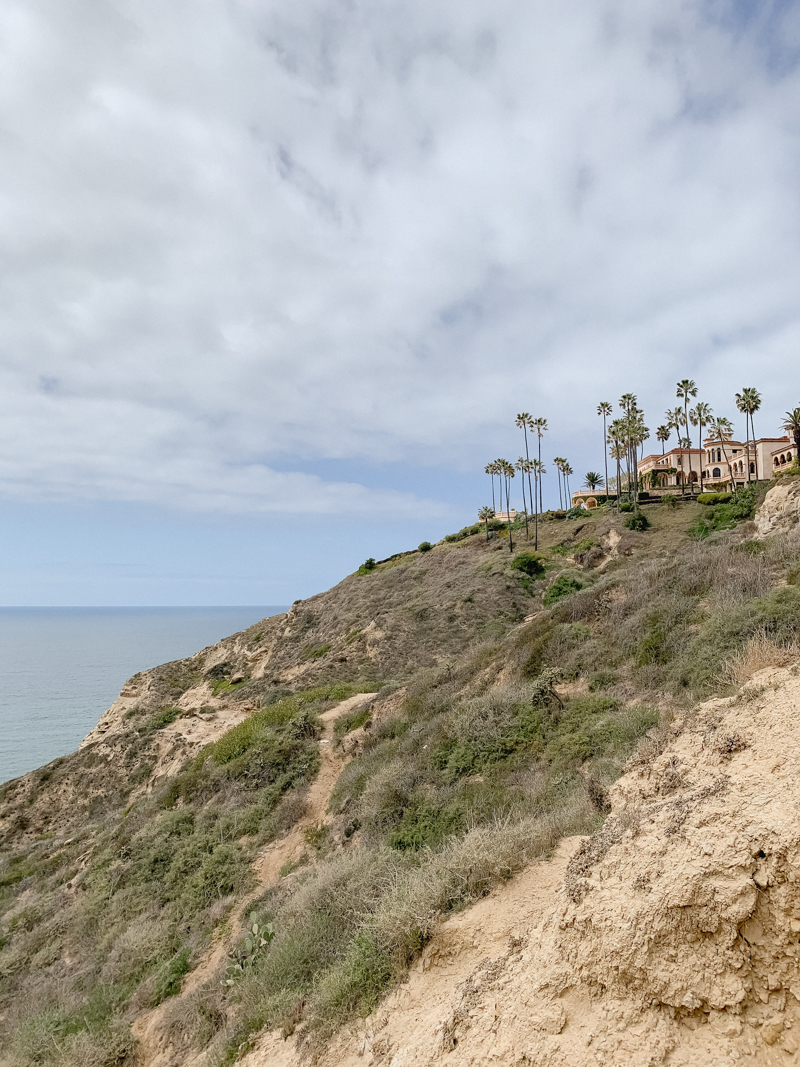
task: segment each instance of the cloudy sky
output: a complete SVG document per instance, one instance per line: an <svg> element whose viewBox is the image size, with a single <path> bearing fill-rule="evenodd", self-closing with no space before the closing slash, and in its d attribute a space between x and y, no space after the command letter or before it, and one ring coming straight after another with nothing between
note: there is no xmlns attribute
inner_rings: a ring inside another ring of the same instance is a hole
<svg viewBox="0 0 800 1067"><path fill-rule="evenodd" d="M485 462L522 451L513 416L522 409L549 419L544 460L565 454L578 474L603 465L597 402L635 391L654 430L683 376L696 378L703 399L739 426L732 393L754 384L765 397L756 431L775 434L781 412L800 403L800 4L778 0L637 0L482 0L3 0L0 4L0 209L3 264L0 305L0 603L285 603L330 585L368 555L381 556L462 526L487 498Z"/></svg>

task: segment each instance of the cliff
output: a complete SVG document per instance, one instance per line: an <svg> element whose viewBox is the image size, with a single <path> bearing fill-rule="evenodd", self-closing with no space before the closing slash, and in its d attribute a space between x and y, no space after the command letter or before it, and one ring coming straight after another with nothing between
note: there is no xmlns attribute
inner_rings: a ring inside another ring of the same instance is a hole
<svg viewBox="0 0 800 1067"><path fill-rule="evenodd" d="M0 800L0 1031L6 1060L18 1065L215 1065L249 1056L248 1063L424 1063L446 1054L455 1062L708 1063L751 1056L758 1063L791 1062L795 1024L793 924L800 924L795 897L797 700L799 526L756 539L754 523L708 522L709 509L690 502L646 507L650 528L631 532L613 512L543 524L540 551L471 533L424 553L406 553L179 662L164 665L132 678L77 752L4 786Z"/></svg>

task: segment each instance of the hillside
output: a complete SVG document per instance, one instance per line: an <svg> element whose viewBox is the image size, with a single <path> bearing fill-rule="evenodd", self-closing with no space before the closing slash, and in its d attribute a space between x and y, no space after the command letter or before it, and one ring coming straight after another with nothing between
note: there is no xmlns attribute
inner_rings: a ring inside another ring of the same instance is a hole
<svg viewBox="0 0 800 1067"><path fill-rule="evenodd" d="M551 1020L506 1045L531 1062L582 1062L571 989L582 1013L619 1011L627 1030L688 1032L711 1012L743 1014L757 983L731 1004L716 994L685 1002L659 971L679 973L707 948L722 974L731 930L750 920L729 909L725 930L675 926L674 915L712 907L724 841L735 841L735 881L751 877L743 858L759 825L750 810L744 752L793 752L792 676L781 677L780 715L767 697L735 696L757 669L794 662L800 607L796 526L746 522L749 501L735 513L691 503L647 506L650 529L633 531L613 512L542 524L538 563L521 537L510 554L504 534L487 542L480 532L391 559L191 657L135 675L78 751L3 787L0 805L2 912L0 1019L6 1059L12 1063L177 1064L201 1059L210 1066L250 1055L257 1064L354 1055L354 1039L375 1063L408 1048L394 1066L433 1058L445 1038L465 1062L483 1062L479 988L492 989L501 1019L526 1002ZM405 1034L395 1009L407 995L452 1008L453 1023ZM625 1062L657 1063L684 1047L674 1036L638 1044ZM457 966L437 970L450 929L475 930ZM694 878L695 836L704 832L713 852ZM788 857L793 847L791 818L777 851ZM790 778L769 804L794 802ZM652 850L647 885L636 863ZM633 933L646 927L654 935L643 949ZM686 941L690 957L663 964ZM733 718L759 714L759 729ZM511 953L495 948L513 933ZM704 811L720 824L707 834ZM677 905L678 889L696 896Z"/></svg>

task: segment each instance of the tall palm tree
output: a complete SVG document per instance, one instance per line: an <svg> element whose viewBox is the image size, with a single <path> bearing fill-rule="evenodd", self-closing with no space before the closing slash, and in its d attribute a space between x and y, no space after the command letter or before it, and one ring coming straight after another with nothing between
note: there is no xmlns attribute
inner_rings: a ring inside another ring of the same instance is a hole
<svg viewBox="0 0 800 1067"><path fill-rule="evenodd" d="M634 419L639 412L636 394L627 393L620 396L619 405L625 416L621 419L620 440L625 443L626 453L626 463L628 479L628 494L630 502L632 484L632 471L635 475L636 464L631 431ZM638 504L638 487L637 485L636 499Z"/></svg>
<svg viewBox="0 0 800 1067"><path fill-rule="evenodd" d="M478 515L479 521L485 523L486 540L488 543L488 523L495 515L495 509L485 506L480 509Z"/></svg>
<svg viewBox="0 0 800 1067"><path fill-rule="evenodd" d="M617 472L616 479L616 498L617 510L620 511L621 485L622 487L620 460L624 458L625 452L623 445L618 441L611 438L609 442L611 447L609 453L616 462L616 468Z"/></svg>
<svg viewBox="0 0 800 1067"><path fill-rule="evenodd" d="M494 477L497 472L496 467L496 462L489 462L485 468L485 473L491 476L492 498L492 508L495 509L496 505L495 496Z"/></svg>
<svg viewBox="0 0 800 1067"><path fill-rule="evenodd" d="M761 395L754 387L743 388L742 393L737 393L735 397L738 410L746 415L746 428L749 422L750 430L745 429L748 440L747 456L748 484L750 481L749 443L751 430L752 434L753 449L755 457L755 479L758 480L757 456L757 450L755 446L755 438L754 425L752 415L761 407Z"/></svg>
<svg viewBox="0 0 800 1067"><path fill-rule="evenodd" d="M602 481L602 477L598 472L588 471L584 477L584 487L594 492L601 483Z"/></svg>
<svg viewBox="0 0 800 1067"><path fill-rule="evenodd" d="M563 473L563 465L566 461L561 457L555 457L553 461L557 471L558 477L559 499L559 506L561 510L563 510L562 487L561 476Z"/></svg>
<svg viewBox="0 0 800 1067"><path fill-rule="evenodd" d="M535 497L538 490L542 475L547 472L546 471L544 466L539 459L534 458L531 462L531 468L534 475L534 491ZM538 524L535 528L535 548L538 549Z"/></svg>
<svg viewBox="0 0 800 1067"><path fill-rule="evenodd" d="M713 438L721 444L724 457L729 470L729 480L732 489L733 487L733 479L731 463L726 450L726 443L732 439L733 431L732 423L725 417L720 416L712 419L709 425Z"/></svg>
<svg viewBox="0 0 800 1067"><path fill-rule="evenodd" d="M520 456L515 466L516 470L520 471L522 488L523 505L523 509L525 517L526 541L529 537L528 518L527 501L525 487L525 475L527 471L527 466L528 462L524 457Z"/></svg>
<svg viewBox="0 0 800 1067"><path fill-rule="evenodd" d="M635 414L630 415L630 425L629 432L632 449L633 471L633 482L635 489L635 506L638 513L639 497L638 450L650 436L650 429L643 423L642 411L637 408Z"/></svg>
<svg viewBox="0 0 800 1067"><path fill-rule="evenodd" d="M612 413L612 406L610 402L602 401L597 408L597 414L603 418L604 459L605 468L605 479L604 484L606 499L608 498L607 452L605 446L607 435L607 419Z"/></svg>
<svg viewBox="0 0 800 1067"><path fill-rule="evenodd" d="M755 436L754 421L753 417L755 413L760 410L762 398L760 393L753 387L745 390L747 394L752 435L753 435L755 460L755 477L757 482L759 478L758 469L758 454L755 445Z"/></svg>
<svg viewBox="0 0 800 1067"><path fill-rule="evenodd" d="M674 409L668 409L665 415L665 425L671 430L675 429L678 440L680 442L681 428L683 421L683 411L679 406Z"/></svg>
<svg viewBox="0 0 800 1067"><path fill-rule="evenodd" d="M800 407L797 407L791 411L786 413L781 427L793 437L795 448L795 462L800 463Z"/></svg>
<svg viewBox="0 0 800 1067"><path fill-rule="evenodd" d="M688 379L683 379L677 383L676 390L676 395L678 399L682 399L684 408L683 413L683 424L686 430L686 437L690 438L689 418L688 409L689 400L697 397L698 390L695 381ZM691 446L690 448L688 458L690 492L694 495L694 489L692 481L692 467Z"/></svg>
<svg viewBox="0 0 800 1067"><path fill-rule="evenodd" d="M510 484L515 475L515 467L504 458L498 461L501 465L501 473L505 487L506 509L508 524L510 551L513 551L513 546L512 523L510 512Z"/></svg>
<svg viewBox="0 0 800 1067"><path fill-rule="evenodd" d="M534 421L529 413L524 412L517 415L516 422L517 426L523 428L525 445L525 455L528 465L526 469L528 484L528 492L529 500L533 503L535 534L535 547L538 547L538 514L539 510L538 501L532 490L531 483L531 471L527 433L529 429L533 432L534 426ZM526 526L526 537L528 536Z"/></svg>
<svg viewBox="0 0 800 1067"><path fill-rule="evenodd" d="M564 464L562 472L565 482L565 503L568 503L570 509L572 506L572 502L569 479L575 472L567 460L564 460Z"/></svg>
<svg viewBox="0 0 800 1067"><path fill-rule="evenodd" d="M662 425L657 428L656 435L657 439L662 443L662 455L664 455L665 449L665 444L669 439L671 433L670 428L665 425Z"/></svg>
<svg viewBox="0 0 800 1067"><path fill-rule="evenodd" d="M538 438L538 457L541 473L544 473L544 468L541 464L541 443L543 435L548 429L547 420L541 416L533 420L533 425L536 430ZM543 513L542 492L542 479L540 475L539 482L539 511Z"/></svg>
<svg viewBox="0 0 800 1067"><path fill-rule="evenodd" d="M710 405L706 402L698 401L694 408L689 411L689 416L693 426L699 426L699 435L698 440L701 453L701 470L700 474L701 490L702 492L702 479L703 475L702 464L703 440L703 427L709 425L713 415L713 411Z"/></svg>

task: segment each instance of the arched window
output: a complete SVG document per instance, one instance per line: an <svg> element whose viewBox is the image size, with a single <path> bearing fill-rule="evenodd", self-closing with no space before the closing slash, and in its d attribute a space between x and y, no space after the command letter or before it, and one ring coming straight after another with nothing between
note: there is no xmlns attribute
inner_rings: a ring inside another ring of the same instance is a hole
<svg viewBox="0 0 800 1067"><path fill-rule="evenodd" d="M785 454L781 454L780 461L781 465L784 465L786 462L786 458Z"/></svg>
<svg viewBox="0 0 800 1067"><path fill-rule="evenodd" d="M753 462L751 462L750 465L750 472L751 474L755 474L755 467Z"/></svg>
<svg viewBox="0 0 800 1067"><path fill-rule="evenodd" d="M720 478L721 474L719 467L715 467L712 472L712 478L716 479Z"/></svg>
<svg viewBox="0 0 800 1067"><path fill-rule="evenodd" d="M721 462L722 458L722 454L721 449L717 449L717 457L716 455L717 462Z"/></svg>
<svg viewBox="0 0 800 1067"><path fill-rule="evenodd" d="M776 455L776 457L774 457L774 465L777 466L779 465L779 459Z"/></svg>

